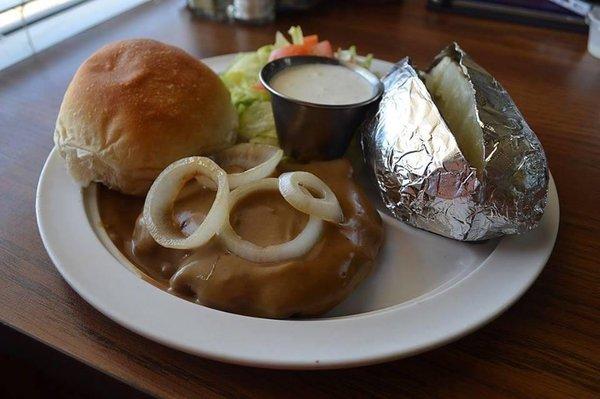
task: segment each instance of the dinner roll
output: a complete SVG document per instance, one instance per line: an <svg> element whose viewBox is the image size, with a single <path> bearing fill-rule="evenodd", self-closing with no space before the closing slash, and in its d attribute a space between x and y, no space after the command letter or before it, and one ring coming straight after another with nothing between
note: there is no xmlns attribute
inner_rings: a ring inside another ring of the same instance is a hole
<svg viewBox="0 0 600 399"><path fill-rule="evenodd" d="M57 118L54 140L72 176L84 186L94 181L127 194L144 195L158 174L171 163L180 158L211 153L232 145L236 138L237 115L231 103L229 92L216 74L205 65L181 49L152 40L136 39L112 43L97 51L80 66L67 89Z"/></svg>

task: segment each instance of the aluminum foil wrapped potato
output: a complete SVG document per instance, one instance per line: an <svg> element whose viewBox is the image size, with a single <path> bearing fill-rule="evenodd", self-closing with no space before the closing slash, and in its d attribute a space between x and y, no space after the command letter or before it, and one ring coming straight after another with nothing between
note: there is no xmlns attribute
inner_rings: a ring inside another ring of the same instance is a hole
<svg viewBox="0 0 600 399"><path fill-rule="evenodd" d="M395 217L416 227L458 240L477 241L508 234L522 233L535 227L541 218L547 201L548 171L547 162L542 146L508 94L492 76L472 60L457 44L453 43L440 53L426 72L418 72L412 66L408 58L402 59L384 79L385 91L377 111L362 127L362 147L366 162L378 185L385 204Z"/></svg>

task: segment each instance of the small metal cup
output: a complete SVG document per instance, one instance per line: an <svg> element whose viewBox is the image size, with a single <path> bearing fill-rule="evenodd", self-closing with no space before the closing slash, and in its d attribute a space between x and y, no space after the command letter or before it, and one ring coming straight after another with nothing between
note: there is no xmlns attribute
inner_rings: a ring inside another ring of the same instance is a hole
<svg viewBox="0 0 600 399"><path fill-rule="evenodd" d="M342 62L336 59L316 56L294 56L275 60L264 66L260 73L260 81L271 94L271 101L277 133L281 146L286 154L300 161L321 160L327 160L341 157L346 151L356 129L364 119L370 108L377 104L383 92L383 85L376 76L364 68L355 65ZM373 85L373 97L360 103L338 105L327 105L311 103L295 99L278 92L271 87L270 82L275 75L286 68L311 63L341 65L351 69L362 76Z"/></svg>

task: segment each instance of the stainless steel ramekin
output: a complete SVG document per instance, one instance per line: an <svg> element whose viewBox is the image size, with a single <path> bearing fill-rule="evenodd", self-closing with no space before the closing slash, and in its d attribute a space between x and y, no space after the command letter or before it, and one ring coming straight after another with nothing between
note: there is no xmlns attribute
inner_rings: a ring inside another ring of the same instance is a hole
<svg viewBox="0 0 600 399"><path fill-rule="evenodd" d="M313 56L294 56L278 59L270 62L260 71L260 81L271 94L271 101L278 138L283 149L286 154L300 161L325 160L339 158L344 154L356 129L364 119L369 109L377 103L383 92L383 85L375 75L366 69L353 64L345 63L332 58ZM363 77L373 86L373 96L365 101L351 104L335 105L316 104L295 99L278 92L271 87L270 82L276 74L289 67L312 63L339 65L349 68Z"/></svg>

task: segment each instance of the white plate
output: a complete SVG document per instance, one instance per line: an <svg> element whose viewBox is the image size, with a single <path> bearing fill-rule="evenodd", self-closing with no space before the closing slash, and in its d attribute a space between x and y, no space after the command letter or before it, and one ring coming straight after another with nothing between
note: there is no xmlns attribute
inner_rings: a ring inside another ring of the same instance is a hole
<svg viewBox="0 0 600 399"><path fill-rule="evenodd" d="M461 243L411 228L383 214L386 237L375 272L345 301L323 318L308 320L273 320L241 316L204 307L178 298L159 289L139 278L118 254L97 223L92 223L96 209L91 190L82 190L68 175L62 159L55 148L49 156L42 171L37 191L36 208L39 230L45 246L56 267L71 286L95 308L118 323L148 338L183 351L221 361L261 367L299 369L350 367L395 359L431 349L467 334L495 317L517 300L538 276L550 255L557 235L559 216L558 198L554 182L550 180L548 206L539 227L529 233L478 244ZM219 73L232 61L234 54L203 60ZM376 60L374 69L384 74L392 64Z"/></svg>

